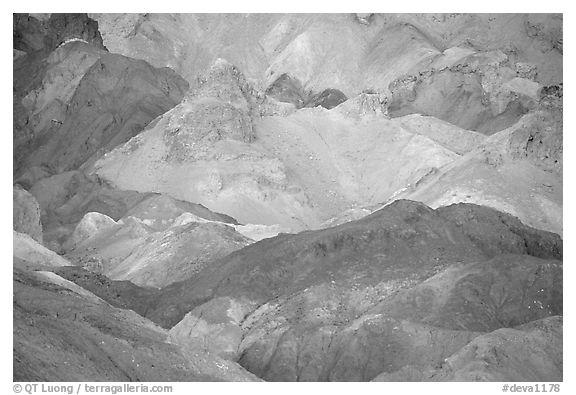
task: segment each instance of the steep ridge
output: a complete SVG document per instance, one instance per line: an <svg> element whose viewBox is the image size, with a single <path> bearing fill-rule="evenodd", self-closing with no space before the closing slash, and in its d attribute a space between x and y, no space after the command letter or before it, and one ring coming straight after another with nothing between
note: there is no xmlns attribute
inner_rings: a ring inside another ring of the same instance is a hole
<svg viewBox="0 0 576 395"><path fill-rule="evenodd" d="M476 337L562 313L562 241L557 235L529 228L513 217L486 207L461 204L434 210L416 202L396 201L368 217L325 230L282 235L253 244L213 263L185 282L173 284L160 291L128 290L119 282L108 282L104 288L90 275L64 268L57 271L117 303L125 303L165 327L171 327L170 340L184 349L201 346L215 355L236 361L261 378L274 381L362 381L386 377L383 372L409 378L410 369L435 369L462 349ZM544 372L533 377L548 377Z"/></svg>
<svg viewBox="0 0 576 395"><path fill-rule="evenodd" d="M14 158L15 171L19 171L28 154L32 151L34 142L45 134L58 127L65 117L67 106L82 77L104 51L80 41L74 41L57 48L48 55L41 51L30 53L15 60L13 66L14 87L13 98L13 110L14 118L13 122Z"/></svg>
<svg viewBox="0 0 576 395"><path fill-rule="evenodd" d="M106 225L94 230L89 236L83 239L78 239L79 228L85 228L89 221L93 222L97 213L88 213L76 228L70 240L77 239L76 243L68 245L66 257L76 264L97 273L101 273L114 280L128 280L140 286L161 288L173 282L190 278L211 262L249 244L254 241L243 236L224 223L207 221L197 216L197 221L187 221L181 224L182 216L172 220L173 224L159 229L154 229L141 219L128 215L122 218L118 222L108 219Z"/></svg>
<svg viewBox="0 0 576 395"><path fill-rule="evenodd" d="M562 58L562 16L550 14L373 14L368 21L351 14L323 14L321 18L317 15L299 14L260 15L256 14L199 15L189 14L90 14L98 21L105 45L112 51L136 58L141 58L158 67L170 66L190 81L198 74L205 72L216 58L225 58L247 72L250 79L262 81L266 88L285 72L299 80L305 88L318 92L331 88L340 90L348 97L355 96L365 89L379 89L386 91L391 82L407 72L416 74L431 63L443 51L452 47L463 47L475 51L503 50L511 55L515 62L533 63L538 70L538 81L546 85L561 82Z"/></svg>
<svg viewBox="0 0 576 395"><path fill-rule="evenodd" d="M563 149L562 14L244 14L14 14L13 160L14 164L14 377L21 380L140 380L399 381L563 381L562 332L563 299L562 232Z"/></svg>
<svg viewBox="0 0 576 395"><path fill-rule="evenodd" d="M172 224L175 219L184 213L191 213L203 219L235 224L237 221L228 216L212 212L202 205L181 201L157 193L139 193L135 191L122 191L114 189L96 177L88 176L82 171L72 171L50 176L45 175L39 180L34 182L29 191L38 201L41 211L41 218L44 230L44 240L50 248L58 252L64 251L63 246L72 235L77 225L87 213L94 212L107 216L116 221L125 216L131 216L137 218L155 229L165 228ZM30 185L34 179L22 177L19 181Z"/></svg>
<svg viewBox="0 0 576 395"><path fill-rule="evenodd" d="M547 167L561 168L561 94L546 87L532 92L530 112L509 128L495 134L485 143L482 134L462 129L434 117L410 115L392 119L386 117L393 105L376 93L364 93L329 110L321 108L303 109L289 113L274 113L276 104L249 84L237 68L219 59L199 86L190 91L188 98L142 134L97 162L91 171L121 189L164 192L179 199L201 203L212 210L226 213L245 223L278 224L293 231L320 227L348 210L366 209L370 211L396 198L404 197L423 201L436 207L454 202L465 201L487 204L515 215L532 225L561 233L561 199L558 194L559 187L552 184L551 197L533 193L543 182L528 179L540 160L556 162ZM467 171L457 170L449 179L452 186L454 176L475 184L476 192L456 191L454 199L435 201L429 198L438 194L413 193L443 178L458 163L467 162ZM546 140L547 152L539 152L537 161L518 151L524 140L534 139L527 130L532 127L543 130L537 134ZM231 105L242 112L234 122L213 117L216 110L205 107L216 96L220 106ZM504 111L517 96L501 93L510 80L491 81L491 89L501 89L492 101ZM490 157L504 155L513 158L513 166L499 166L497 176L476 152L481 150ZM505 55L500 52L489 56L469 55L466 62L477 68ZM514 132L513 151L501 155L501 142L508 139L513 129L527 132ZM453 108L448 99L434 98L432 102ZM180 182L184 175L195 174L185 183ZM474 195L486 195L475 200L465 200ZM490 203L492 194L497 196L498 203ZM487 181L495 178L494 189ZM550 99L560 94L560 102ZM473 79L477 74L467 71ZM517 190L530 191L518 194Z"/></svg>
<svg viewBox="0 0 576 395"><path fill-rule="evenodd" d="M514 217L488 208L465 204L455 205L434 211L421 203L399 200L362 219L324 230L302 232L295 235L282 235L253 244L214 263L193 280L168 286L149 316L166 327L175 324L190 308L216 296L230 296L239 299L244 298L258 304L277 296L291 294L315 284L333 281L351 289L356 281L364 287L375 287L383 277L390 281L408 276L422 280L451 263L476 261L504 253L531 254L541 258L562 259L562 242L559 236L527 227ZM463 227L462 211L475 220Z"/></svg>
<svg viewBox="0 0 576 395"><path fill-rule="evenodd" d="M301 228L303 219L309 217L314 220L315 214L306 202L307 198L301 189L290 181L283 163L253 142L256 138L252 117L267 106L265 100L246 80L236 67L219 58L205 76L200 77L182 102L139 135L100 159L94 166L93 171L101 178L111 182L116 187L144 192L151 191L167 193L175 198L202 204L212 210L225 213L244 223L279 224L293 228Z"/></svg>
<svg viewBox="0 0 576 395"><path fill-rule="evenodd" d="M523 117L520 122L510 128L492 136L478 147L447 166L424 182L397 195L398 198L407 198L421 201L433 207L443 206L456 202L469 202L493 207L519 217L528 225L562 234L562 209L563 203L562 190L562 111L555 107L540 109Z"/></svg>
<svg viewBox="0 0 576 395"><path fill-rule="evenodd" d="M347 224L327 231L342 229L331 237L319 240L305 233L305 237L317 247L313 254L292 240L280 240L263 254L248 254L249 249L265 246L260 243L231 255L221 267L207 272L203 279L178 290L179 297L193 289L201 298L213 292L213 299L190 312L173 330L182 344L188 345L195 338L214 345L214 351L238 361L250 371L267 380L278 381L363 381L372 379L382 371L394 372L408 365L437 365L481 333L519 324L562 313L562 266L560 261L538 259L523 255L497 255L503 252L530 253L549 258L561 258L557 237L527 228L511 217L483 208L463 205L445 208L444 217L456 222L458 231L440 224L427 231L422 226L423 212L401 205L395 207L408 225L407 229L390 224L393 219L385 215L380 220L395 229L397 235L388 242L372 242L365 232L358 238L345 231ZM200 312L227 295L240 319L208 318ZM453 245L440 246L436 237L459 238L459 233L472 242L473 248L458 238ZM474 211L478 223L460 222L461 209ZM437 256L418 255L421 247L440 252ZM215 292L199 289L206 282L217 285ZM286 261L292 254L280 245L300 250L293 260ZM226 335L212 338L214 331L226 331ZM481 238L494 233L494 240ZM194 299L179 301L185 306ZM241 340L231 333L242 332ZM509 239L502 228L509 228ZM498 258L481 262L492 255ZM401 247L403 242L410 246L405 250ZM204 335L203 324L210 328ZM458 249L458 257L449 258ZM421 262L414 267L407 262ZM239 257L243 252L248 255L245 259ZM273 251L282 251L279 258ZM453 262L479 262L471 264Z"/></svg>
<svg viewBox="0 0 576 395"><path fill-rule="evenodd" d="M13 137L15 149L14 162L16 171L31 150L30 145L48 129L62 122L66 107L81 77L100 55L106 53L106 48L103 46L97 23L85 14L56 14L38 19L28 14L13 14L13 25L14 47L20 54L14 58L13 71L14 82L13 97Z"/></svg>
<svg viewBox="0 0 576 395"><path fill-rule="evenodd" d="M456 128L430 118L424 127L422 120L414 117L391 121L377 111L361 119L351 114L352 108L344 103L328 111L322 108L304 109L288 114L270 113L270 106L274 107L274 102L250 85L236 67L220 59L197 86L193 87L184 101L136 137L99 160L90 171L121 189L162 192L183 200L201 203L212 210L228 214L242 222L268 225L277 224L295 231L315 227L351 207L383 203L399 190L438 170L483 140L482 135Z"/></svg>
<svg viewBox="0 0 576 395"><path fill-rule="evenodd" d="M235 364L206 354L199 348L194 353L184 354L176 347L166 342L167 335L165 331L133 312L112 307L101 299L52 273L14 270L14 306L13 313L14 329L14 381L84 381L88 380L105 381L253 381L258 379Z"/></svg>
<svg viewBox="0 0 576 395"><path fill-rule="evenodd" d="M57 101L63 106L64 112L56 116L56 121L47 121L44 114L47 110L38 109L32 104L33 111L43 111L41 121L35 128L35 134L39 136L28 144L32 153L28 154L23 166L49 166L55 172L61 172L77 168L92 156L97 157L117 145L126 141L142 130L147 123L179 102L188 86L185 81L168 69L155 69L142 61L137 61L118 55L102 53L85 72L68 100ZM44 101L52 102L60 99L51 97L48 88L42 87L33 93L37 96L45 96ZM52 88L60 94L61 90L58 85ZM63 81L69 89L74 88ZM71 54L78 53L72 49Z"/></svg>
<svg viewBox="0 0 576 395"><path fill-rule="evenodd" d="M481 131L487 134L491 134L512 125L524 114L536 107L538 100L537 92L542 87L531 79L519 77L521 64L511 64L507 55L500 51L468 55L452 64L443 62L441 69L421 70L417 76L408 75L392 82L390 86L389 114L394 117L412 113L431 115L466 129Z"/></svg>
<svg viewBox="0 0 576 395"><path fill-rule="evenodd" d="M63 43L72 40L80 40L84 42L89 43L98 48L105 49L98 27L98 23L86 14L60 13L50 14L45 17L41 17L37 14L23 14L13 13L13 48L28 53L39 51L48 53L56 48Z"/></svg>
<svg viewBox="0 0 576 395"><path fill-rule="evenodd" d="M71 266L70 262L30 237L28 234L20 233L13 230L13 248L14 266L22 268L52 267Z"/></svg>

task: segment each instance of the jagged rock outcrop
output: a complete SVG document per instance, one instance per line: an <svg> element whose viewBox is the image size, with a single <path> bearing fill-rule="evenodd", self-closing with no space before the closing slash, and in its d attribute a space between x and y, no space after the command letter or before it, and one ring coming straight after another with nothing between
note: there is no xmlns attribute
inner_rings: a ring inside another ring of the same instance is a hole
<svg viewBox="0 0 576 395"><path fill-rule="evenodd" d="M59 13L52 14L45 18L38 18L31 14L21 14L13 13L13 48L26 52L42 51L48 53L64 43L74 40L79 40L90 44L99 49L106 49L103 43L98 27L98 22L87 16L87 14Z"/></svg>
<svg viewBox="0 0 576 395"><path fill-rule="evenodd" d="M13 230L18 232L27 234L39 243L41 244L43 240L42 225L39 205L34 196L17 184L13 188Z"/></svg>
<svg viewBox="0 0 576 395"><path fill-rule="evenodd" d="M44 40L45 44L45 48L49 50L55 48L64 43L71 40L82 40L98 48L105 49L98 27L98 22L87 16L87 14L71 14L69 13L61 14L56 13L51 15L47 22L48 31Z"/></svg>

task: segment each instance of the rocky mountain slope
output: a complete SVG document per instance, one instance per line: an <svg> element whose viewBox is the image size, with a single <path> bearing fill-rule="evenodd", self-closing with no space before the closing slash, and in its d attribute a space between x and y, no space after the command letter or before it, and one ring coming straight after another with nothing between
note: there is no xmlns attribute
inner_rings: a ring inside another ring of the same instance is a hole
<svg viewBox="0 0 576 395"><path fill-rule="evenodd" d="M407 380L431 380L436 373L414 377L407 374L415 369L423 372L434 371L480 336L497 336L501 328L511 328L562 314L562 241L557 235L526 227L512 217L487 208L464 204L433 210L416 202L398 201L363 219L321 231L306 232L264 240L226 256L184 282L173 284L159 291L133 289L119 282L102 281L93 275L64 268L57 272L115 304L132 308L170 330L170 340L184 349L203 347L216 355L239 363L257 376L274 381L360 381L398 377ZM540 373L530 376L516 363L500 378L525 380L529 377L557 377L562 365L556 357L554 365L540 365ZM560 321L550 320L554 336L541 339L561 344ZM465 361L449 365L455 370L464 369Z"/></svg>
<svg viewBox="0 0 576 395"><path fill-rule="evenodd" d="M559 14L13 14L13 379L24 381L524 381L563 381L563 16Z"/></svg>
<svg viewBox="0 0 576 395"><path fill-rule="evenodd" d="M101 299L51 272L38 271L34 272L14 270L14 304L13 315L14 348L13 361L15 381L84 381L88 380L107 381L253 381L258 379L233 363L209 355L198 349L195 354L185 354L175 346L166 342L167 332L132 311L114 308Z"/></svg>
<svg viewBox="0 0 576 395"><path fill-rule="evenodd" d="M249 79L262 80L268 85L285 73L297 79L308 89L320 92L328 88L339 89L349 98L367 89L388 89L389 83L407 72L418 73L435 61L449 48L462 48L447 52L454 57L480 52L502 49L513 57L513 62L527 62L535 65L538 71L538 81L545 84L562 82L562 15L538 14L374 14L367 18L352 14L326 14L322 16L305 14L233 14L211 15L185 14L90 14L98 22L104 43L110 51L145 60L157 67L170 66L190 81L207 69L216 58L225 58L246 72Z"/></svg>
<svg viewBox="0 0 576 395"><path fill-rule="evenodd" d="M95 33L99 37L96 22L85 16L75 15L60 17L55 14L49 21L54 37L46 36L46 45L14 60L14 101L15 171L18 176L33 166L47 166L53 174L75 169L94 156L98 156L137 134L147 123L179 102L188 87L186 81L167 68L157 69L144 62L107 52L97 40L93 43L86 40L85 36L96 27Z"/></svg>
<svg viewBox="0 0 576 395"><path fill-rule="evenodd" d="M256 90L233 65L219 59L212 67L200 85L191 89L184 101L132 140L103 157L89 170L119 188L140 191L161 191L179 199L198 202L213 210L226 213L245 223L278 224L295 231L319 227L347 210L378 207L400 196L423 201L434 206L464 201L488 205L510 213L535 226L561 233L562 190L561 185L561 103L548 104L548 94L540 94L533 103L533 109L509 128L486 138L478 133L459 128L436 118L412 115L389 119L386 115L393 103L382 105L378 94L363 94L329 110L318 107L285 113L274 100ZM234 109L214 110L237 100ZM540 140L538 152L533 152L535 134ZM221 113L228 114L224 119L214 116ZM443 192L430 193L430 187ZM468 184L460 186L459 178Z"/></svg>

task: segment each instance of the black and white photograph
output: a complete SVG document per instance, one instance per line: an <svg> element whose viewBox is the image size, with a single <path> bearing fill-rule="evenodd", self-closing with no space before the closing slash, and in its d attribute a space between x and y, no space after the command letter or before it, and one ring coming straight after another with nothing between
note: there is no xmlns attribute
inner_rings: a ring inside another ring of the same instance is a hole
<svg viewBox="0 0 576 395"><path fill-rule="evenodd" d="M195 382L350 382L425 383L454 382L500 382L484 393L529 392L563 393L570 373L563 366L563 12L470 13L384 12L369 13L231 12L35 13L13 12L12 108L13 261L11 290L12 346L12 380L5 393L108 393L116 382L118 392L177 392L168 385ZM20 11L50 10L50 5L31 7L14 5ZM374 383L377 394L389 387Z"/></svg>

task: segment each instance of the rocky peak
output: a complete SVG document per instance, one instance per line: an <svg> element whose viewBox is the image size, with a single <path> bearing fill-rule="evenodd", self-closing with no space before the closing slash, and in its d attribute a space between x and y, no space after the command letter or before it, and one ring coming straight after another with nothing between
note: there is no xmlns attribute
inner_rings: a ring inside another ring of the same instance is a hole
<svg viewBox="0 0 576 395"><path fill-rule="evenodd" d="M205 74L197 77L190 90L188 97L193 99L200 98L214 98L218 100L249 109L253 103L264 96L249 83L243 73L235 66L226 60L221 58L217 58Z"/></svg>
<svg viewBox="0 0 576 395"><path fill-rule="evenodd" d="M80 40L93 45L97 48L106 49L103 43L102 37L98 28L98 22L90 18L87 14L81 13L71 14L52 14L47 18L37 18L30 14L13 14L13 30L14 48L25 52L42 51L47 54L62 44L71 41Z"/></svg>
<svg viewBox="0 0 576 395"><path fill-rule="evenodd" d="M52 14L47 22L48 28L48 32L44 40L46 49L52 49L57 47L68 40L75 39L80 39L100 48L105 49L101 35L98 29L98 22L92 19L86 14Z"/></svg>
<svg viewBox="0 0 576 395"><path fill-rule="evenodd" d="M252 115L259 113L257 108L263 97L246 79L240 70L224 59L218 58L206 73L196 78L186 97L170 116L168 126L164 132L165 140L171 148L170 157L175 160L189 159L194 147L209 145L224 139L231 139L249 143L255 139L252 122Z"/></svg>

